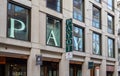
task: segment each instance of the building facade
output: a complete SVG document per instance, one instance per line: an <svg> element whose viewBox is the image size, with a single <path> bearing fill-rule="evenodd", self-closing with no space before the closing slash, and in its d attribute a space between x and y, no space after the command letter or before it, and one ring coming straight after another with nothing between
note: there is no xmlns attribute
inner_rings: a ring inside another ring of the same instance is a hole
<svg viewBox="0 0 120 76"><path fill-rule="evenodd" d="M0 36L0 75L5 76L118 76L117 65L118 67L117 57L118 59L117 42L117 16L116 12L117 2L116 0L0 0ZM70 36L66 36L66 30L68 30L72 29L72 31L67 31L72 33L72 40L68 41L73 44L72 45L70 49L72 48L72 52L73 56L71 59L67 59L66 56L66 38ZM72 22L72 28L66 28L66 20L71 18ZM37 60L42 60L42 65L37 65Z"/></svg>

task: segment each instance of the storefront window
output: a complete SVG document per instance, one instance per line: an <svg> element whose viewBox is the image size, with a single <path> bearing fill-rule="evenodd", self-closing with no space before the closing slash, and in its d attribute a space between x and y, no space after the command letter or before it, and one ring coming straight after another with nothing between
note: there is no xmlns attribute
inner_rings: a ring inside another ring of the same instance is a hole
<svg viewBox="0 0 120 76"><path fill-rule="evenodd" d="M100 23L100 18L101 20L100 16L101 12L100 14L100 9L96 8L98 7L93 6L93 20L92 25L97 28L101 28Z"/></svg>
<svg viewBox="0 0 120 76"><path fill-rule="evenodd" d="M79 27L73 26L73 48L74 50L83 52L84 50L84 43L83 45L84 38L83 33L84 35L83 29Z"/></svg>
<svg viewBox="0 0 120 76"><path fill-rule="evenodd" d="M59 72L58 71L59 67L59 63L55 62L43 61L43 65L41 67L41 76L59 76Z"/></svg>
<svg viewBox="0 0 120 76"><path fill-rule="evenodd" d="M82 65L79 65L75 64L77 65L73 64L70 64L70 76L82 76Z"/></svg>
<svg viewBox="0 0 120 76"><path fill-rule="evenodd" d="M108 38L108 57L112 57L113 59L114 55L114 40L110 38Z"/></svg>
<svg viewBox="0 0 120 76"><path fill-rule="evenodd" d="M93 33L93 54L100 55L101 55L101 46L100 48L101 43L99 42L101 42L101 38L99 34L95 33Z"/></svg>
<svg viewBox="0 0 120 76"><path fill-rule="evenodd" d="M47 7L52 9L58 12L62 12L62 0L47 0Z"/></svg>
<svg viewBox="0 0 120 76"><path fill-rule="evenodd" d="M84 16L83 12L84 10L84 1L82 0L73 0L73 15L74 19L76 19L83 22L84 18L83 20Z"/></svg>
<svg viewBox="0 0 120 76"><path fill-rule="evenodd" d="M46 33L47 31L47 35L46 38L47 36L46 40L46 44L49 45L54 46L61 47L61 20L48 16L47 17L47 28Z"/></svg>
<svg viewBox="0 0 120 76"><path fill-rule="evenodd" d="M8 24L7 33L8 37L16 39L28 41L29 39L30 41L29 36L29 32L30 28L29 30L30 26L30 10L17 5L10 3L8 3Z"/></svg>

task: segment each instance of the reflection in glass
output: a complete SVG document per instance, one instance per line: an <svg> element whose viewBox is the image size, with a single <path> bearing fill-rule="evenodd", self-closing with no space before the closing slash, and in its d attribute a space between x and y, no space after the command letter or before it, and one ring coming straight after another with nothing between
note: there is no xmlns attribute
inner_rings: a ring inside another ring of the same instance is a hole
<svg viewBox="0 0 120 76"><path fill-rule="evenodd" d="M84 51L83 48L83 29L75 26L73 28L73 49L77 51Z"/></svg>
<svg viewBox="0 0 120 76"><path fill-rule="evenodd" d="M82 76L82 65L78 64L80 65L74 64L70 64L70 71L69 69L70 73L69 72L70 76Z"/></svg>
<svg viewBox="0 0 120 76"><path fill-rule="evenodd" d="M102 1L100 0L94 0L97 1L99 3Z"/></svg>
<svg viewBox="0 0 120 76"><path fill-rule="evenodd" d="M61 21L57 19L55 19L51 17L47 17L47 36L46 41L47 39L46 43L47 41L47 45L57 46L60 47L61 43L60 44L61 36Z"/></svg>
<svg viewBox="0 0 120 76"><path fill-rule="evenodd" d="M113 1L115 0L107 0L108 2L108 8L111 10L113 10Z"/></svg>
<svg viewBox="0 0 120 76"><path fill-rule="evenodd" d="M59 70L58 72L59 68L59 63L58 62L54 62L44 61L42 66L41 67L41 72L42 72L40 76L59 76L58 73L59 75Z"/></svg>
<svg viewBox="0 0 120 76"><path fill-rule="evenodd" d="M113 29L114 25L113 27L114 22L113 21L113 17L110 15L108 15L108 33L109 33L113 34L114 32L114 27Z"/></svg>
<svg viewBox="0 0 120 76"><path fill-rule="evenodd" d="M84 4L83 0L73 0L73 17L78 20L81 21L83 21L83 14Z"/></svg>
<svg viewBox="0 0 120 76"><path fill-rule="evenodd" d="M29 28L30 14L28 9L22 7L9 3L8 6L8 37L17 39L22 40L29 40Z"/></svg>
<svg viewBox="0 0 120 76"><path fill-rule="evenodd" d="M108 38L108 57L112 57L113 59L114 55L114 43L113 39Z"/></svg>
<svg viewBox="0 0 120 76"><path fill-rule="evenodd" d="M92 25L97 28L100 28L100 9L96 8L97 7L93 7L93 21Z"/></svg>
<svg viewBox="0 0 120 76"><path fill-rule="evenodd" d="M58 11L56 12L61 12L62 11L62 7L61 4L62 0L47 0L47 7L48 7L52 9Z"/></svg>
<svg viewBox="0 0 120 76"><path fill-rule="evenodd" d="M100 43L101 39L100 41L100 35L96 33L93 33L93 54L95 54L100 55L101 53Z"/></svg>

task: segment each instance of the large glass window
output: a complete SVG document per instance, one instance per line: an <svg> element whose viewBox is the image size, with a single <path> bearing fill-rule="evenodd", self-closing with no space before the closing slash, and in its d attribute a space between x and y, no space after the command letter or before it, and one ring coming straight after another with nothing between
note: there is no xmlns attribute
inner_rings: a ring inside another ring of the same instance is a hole
<svg viewBox="0 0 120 76"><path fill-rule="evenodd" d="M110 38L108 38L108 57L112 57L113 59L114 55L114 40Z"/></svg>
<svg viewBox="0 0 120 76"><path fill-rule="evenodd" d="M93 34L93 54L100 55L101 55L101 45L100 47L101 43L101 38L100 34L94 33Z"/></svg>
<svg viewBox="0 0 120 76"><path fill-rule="evenodd" d="M108 14L108 24L107 22L108 26L108 33L113 34L114 32L114 21L113 16L112 16Z"/></svg>
<svg viewBox="0 0 120 76"><path fill-rule="evenodd" d="M94 6L93 7L93 20L92 25L97 28L101 28L100 23L101 16L101 12L100 9Z"/></svg>
<svg viewBox="0 0 120 76"><path fill-rule="evenodd" d="M111 10L113 10L114 6L113 3L114 5L114 0L108 0L108 8Z"/></svg>
<svg viewBox="0 0 120 76"><path fill-rule="evenodd" d="M30 10L17 5L11 4L13 3L8 3L8 24L7 33L8 37L21 40L29 40L29 32L30 28L29 30L30 26Z"/></svg>
<svg viewBox="0 0 120 76"><path fill-rule="evenodd" d="M80 21L83 21L84 19L83 20L84 16L83 12L84 10L84 1L82 0L73 0L73 15L74 19L76 19Z"/></svg>
<svg viewBox="0 0 120 76"><path fill-rule="evenodd" d="M50 16L47 16L47 26L46 35L47 33L46 40L46 44L49 45L54 46L61 47L61 20L55 18Z"/></svg>
<svg viewBox="0 0 120 76"><path fill-rule="evenodd" d="M84 35L83 29L79 27L73 26L73 50L80 51L82 51L83 53L84 49L84 43L83 45L84 38L83 33Z"/></svg>
<svg viewBox="0 0 120 76"><path fill-rule="evenodd" d="M52 9L58 12L62 12L62 0L47 0L47 7Z"/></svg>

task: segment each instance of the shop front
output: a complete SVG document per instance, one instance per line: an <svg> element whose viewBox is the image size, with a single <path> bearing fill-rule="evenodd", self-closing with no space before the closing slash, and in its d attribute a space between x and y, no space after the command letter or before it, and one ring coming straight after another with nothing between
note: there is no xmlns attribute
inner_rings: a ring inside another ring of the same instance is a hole
<svg viewBox="0 0 120 76"><path fill-rule="evenodd" d="M106 69L106 73L107 75L105 76L113 76L114 70L114 66L108 65L107 65Z"/></svg>
<svg viewBox="0 0 120 76"><path fill-rule="evenodd" d="M27 76L27 60L25 59L14 58L6 57L0 57L0 76Z"/></svg>
<svg viewBox="0 0 120 76"><path fill-rule="evenodd" d="M94 64L94 68L90 70L90 76L100 76L100 65L98 64Z"/></svg>
<svg viewBox="0 0 120 76"><path fill-rule="evenodd" d="M40 71L41 76L59 76L59 59L53 59L55 58L51 59L53 58L42 58L43 61L41 67L41 73Z"/></svg>
<svg viewBox="0 0 120 76"><path fill-rule="evenodd" d="M80 62L70 61L70 68L69 72L70 76L82 76L82 62Z"/></svg>

